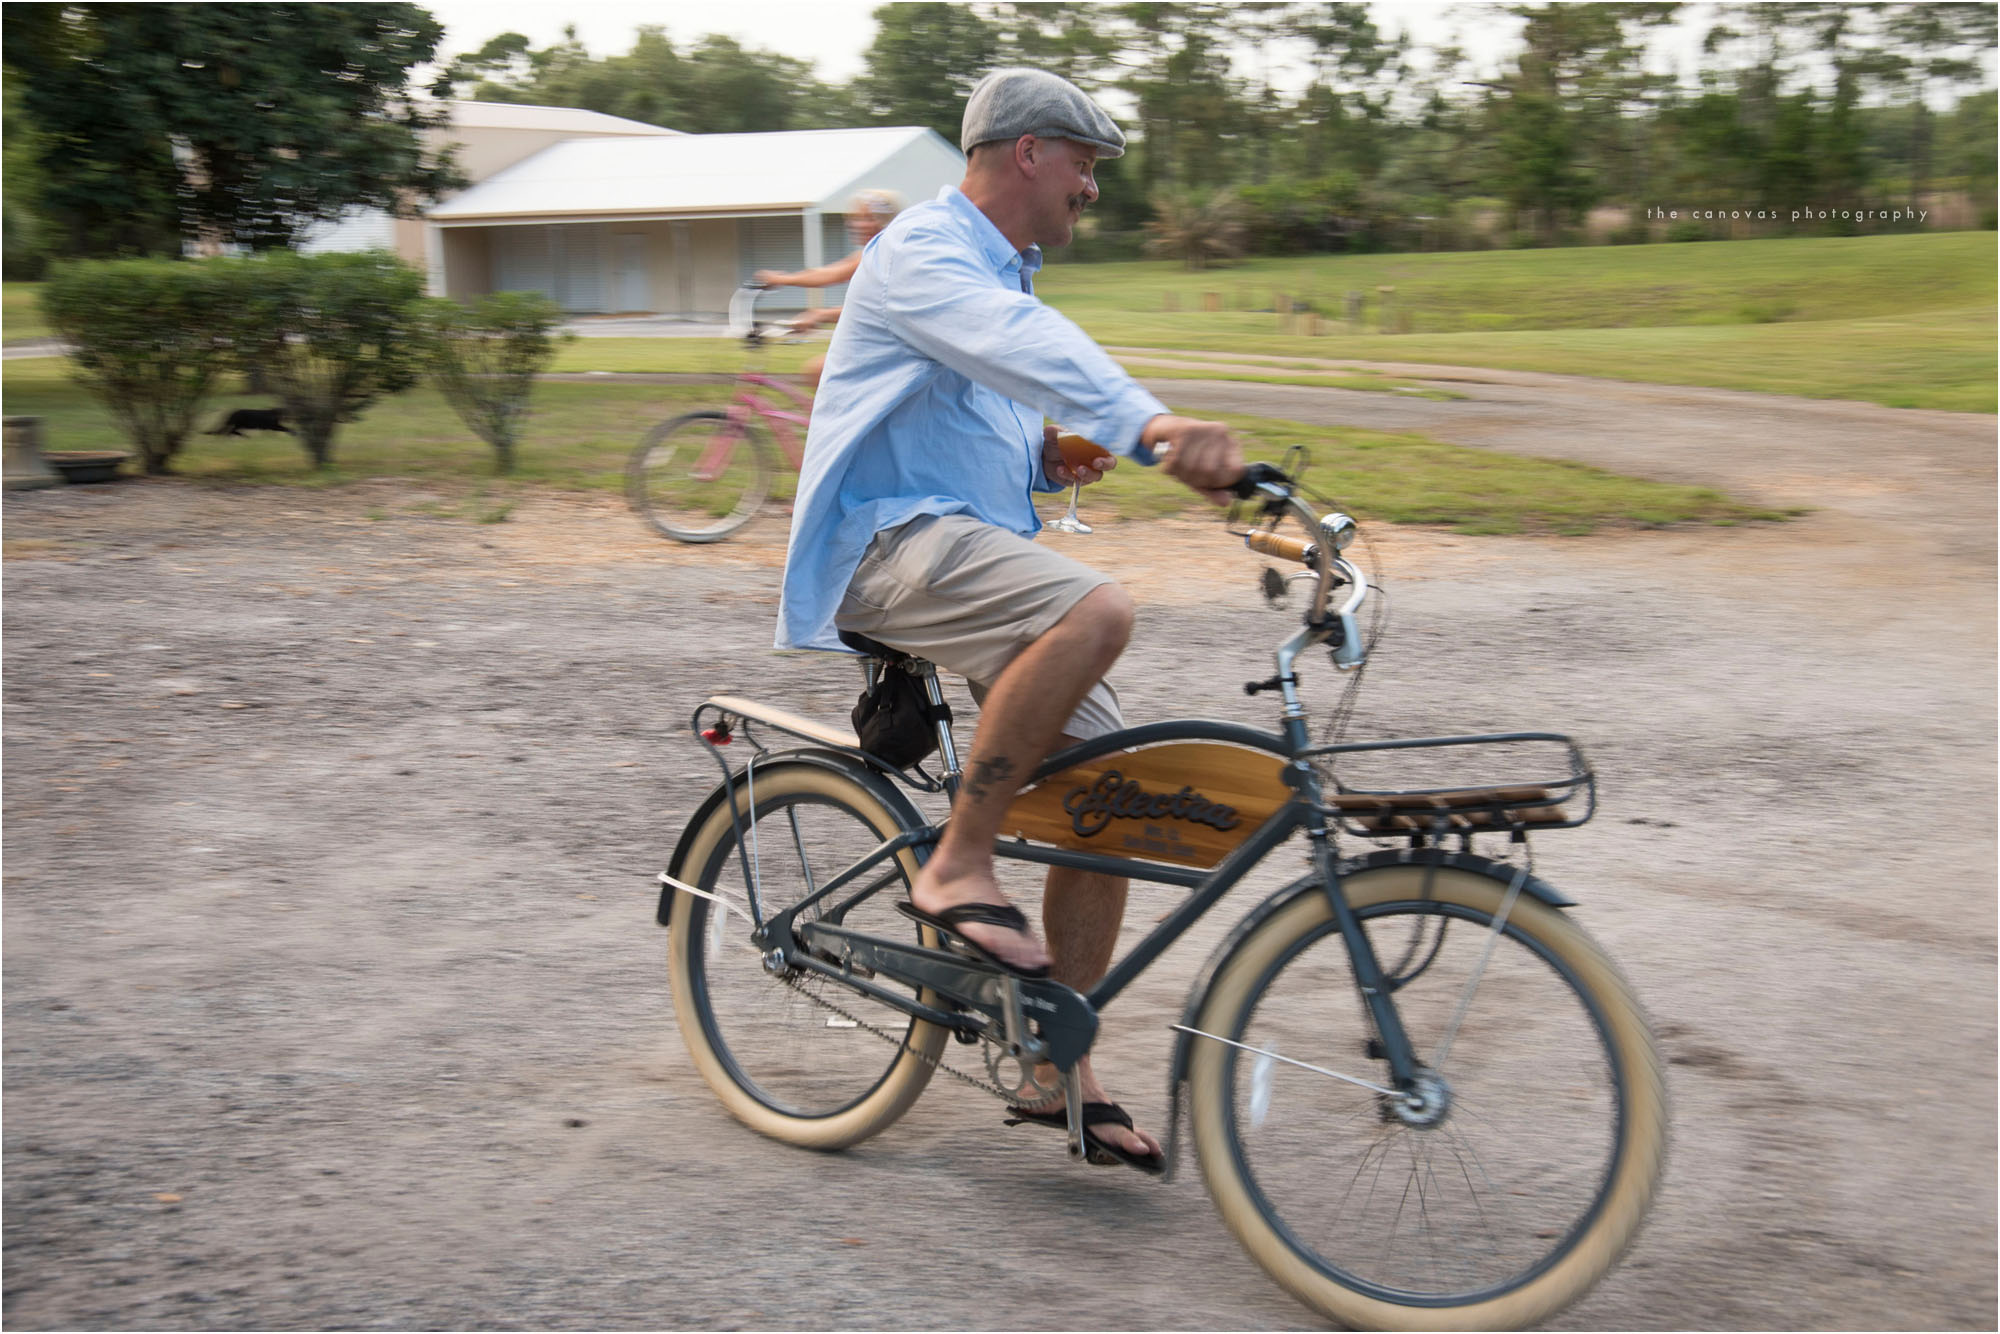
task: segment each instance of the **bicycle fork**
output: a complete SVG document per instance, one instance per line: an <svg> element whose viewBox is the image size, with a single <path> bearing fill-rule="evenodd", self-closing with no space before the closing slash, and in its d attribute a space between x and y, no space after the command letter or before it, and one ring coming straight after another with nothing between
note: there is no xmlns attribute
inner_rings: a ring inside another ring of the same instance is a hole
<svg viewBox="0 0 2000 1334"><path fill-rule="evenodd" d="M736 447L745 434L740 408L731 407L727 429L718 433L696 461L690 474L694 480L705 483L717 480L727 468Z"/></svg>
<svg viewBox="0 0 2000 1334"><path fill-rule="evenodd" d="M1421 1065L1398 1011L1370 941L1343 893L1324 817L1316 816L1307 829L1315 869L1350 957L1357 987L1381 1047L1380 1056L1388 1062L1392 1084L1399 1092L1416 1086Z"/></svg>

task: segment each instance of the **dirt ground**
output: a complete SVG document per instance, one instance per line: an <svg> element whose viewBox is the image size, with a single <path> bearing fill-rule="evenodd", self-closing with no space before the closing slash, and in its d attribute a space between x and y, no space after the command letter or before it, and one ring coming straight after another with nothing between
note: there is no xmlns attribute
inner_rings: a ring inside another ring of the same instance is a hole
<svg viewBox="0 0 2000 1334"><path fill-rule="evenodd" d="M705 693L753 693L836 722L853 702L851 670L768 650L782 553L778 519L715 549L662 545L610 501L544 497L491 526L410 513L412 489L226 490L134 481L5 498L5 1321L11 1328L1313 1327L1224 1233L1192 1170L1169 1184L1066 1162L1056 1137L1005 1130L990 1099L946 1079L878 1140L829 1158L773 1145L731 1122L692 1070L672 1021L652 876L716 774L683 726ZM1363 694L1357 734L1565 729L1589 749L1606 801L1594 824L1540 840L1538 865L1633 978L1671 1057L1675 1150L1649 1229L1561 1328L1990 1328L1995 1324L1994 419L1640 387L1491 380L1462 403L1268 388L1244 411L1380 425L1369 414L1426 413L1421 430L1475 444L1535 434L1558 454L1681 476L1817 511L1793 524L1530 540L1374 531L1395 615ZM1210 523L1186 519L1061 540L1138 591L1142 623L1117 680L1131 716L1270 717L1241 691L1291 624L1254 594L1259 565ZM1163 1122L1167 1031L1200 958L1249 902L1229 901L1106 1014L1102 1069L1144 1125ZM1251 387L1166 382L1170 402L1223 408ZM1143 926L1171 900L1157 890L1130 913Z"/></svg>

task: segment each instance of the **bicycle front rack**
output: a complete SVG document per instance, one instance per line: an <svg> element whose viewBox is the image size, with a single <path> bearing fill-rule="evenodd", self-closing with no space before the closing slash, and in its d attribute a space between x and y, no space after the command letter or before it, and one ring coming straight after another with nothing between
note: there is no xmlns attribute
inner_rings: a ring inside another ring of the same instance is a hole
<svg viewBox="0 0 2000 1334"><path fill-rule="evenodd" d="M1435 751L1460 747L1517 748L1561 746L1568 769L1560 778L1510 772L1499 781L1477 784L1455 783L1433 786L1351 786L1330 762L1320 764L1333 780L1333 791L1322 810L1346 832L1369 839L1503 832L1522 839L1528 832L1578 827L1594 816L1596 805L1595 777L1576 742L1564 735L1548 733L1510 733L1329 744L1303 752L1310 758ZM1513 760L1522 767L1541 762Z"/></svg>

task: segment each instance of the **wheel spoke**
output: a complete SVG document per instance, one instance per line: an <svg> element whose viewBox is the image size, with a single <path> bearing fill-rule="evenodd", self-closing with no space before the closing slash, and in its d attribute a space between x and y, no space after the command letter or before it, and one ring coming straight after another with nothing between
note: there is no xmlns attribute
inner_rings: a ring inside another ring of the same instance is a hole
<svg viewBox="0 0 2000 1334"><path fill-rule="evenodd" d="M1494 917L1479 960L1465 986L1457 1008L1438 1043L1430 1062L1432 1069L1442 1074L1454 1038L1471 1005L1485 971L1499 942L1509 916L1527 876L1527 865L1523 862L1508 889L1498 912Z"/></svg>
<svg viewBox="0 0 2000 1334"><path fill-rule="evenodd" d="M1541 920L1521 906L1525 872L1482 884L1476 908L1453 898L1449 875L1434 898L1415 897L1414 873L1397 868L1414 897L1357 896L1355 912L1369 933L1412 957L1394 1002L1417 1050L1436 1053L1452 1067L1421 1066L1423 1099L1406 1098L1368 1080L1285 1054L1345 1052L1374 1039L1373 1022L1351 1002L1356 990L1347 950L1331 917L1310 917L1290 945L1259 948L1256 980L1230 981L1230 1009L1207 1008L1189 1030L1198 1053L1228 1046L1229 1058L1204 1057L1201 1070L1227 1072L1233 1157L1258 1216L1333 1289L1358 1292L1378 1301L1474 1302L1559 1273L1571 1284L1581 1270L1552 1267L1553 1258L1577 1243L1616 1178L1622 1094L1601 998L1586 994L1566 958L1536 934ZM1195 1096L1198 1138L1209 1102ZM1226 960L1210 994L1218 994L1231 965ZM1284 1077L1293 1068L1321 1078Z"/></svg>
<svg viewBox="0 0 2000 1334"><path fill-rule="evenodd" d="M733 1085L782 1116L804 1119L830 1117L869 1100L895 1072L917 1062L926 1078L941 1031L915 1024L906 1014L825 976L795 967L773 977L759 951L711 947L722 906L698 897L688 926L700 930L699 965L691 965L689 1017L696 1019L695 1038L711 1048ZM830 782L822 770L800 777L802 766L773 762L758 764L739 795L740 828L725 809L713 817L723 832L701 873L686 871L697 890L744 863L754 881L760 911L768 914L796 907L819 892L829 878L826 868L854 866L900 830L878 830L853 806L817 787ZM851 928L905 940L916 930L884 902L855 904ZM902 877L901 863L891 859L882 878L888 884ZM927 1036L916 1046L907 1045L917 1027ZM854 801L873 801L857 789ZM683 992L677 975L677 1007Z"/></svg>

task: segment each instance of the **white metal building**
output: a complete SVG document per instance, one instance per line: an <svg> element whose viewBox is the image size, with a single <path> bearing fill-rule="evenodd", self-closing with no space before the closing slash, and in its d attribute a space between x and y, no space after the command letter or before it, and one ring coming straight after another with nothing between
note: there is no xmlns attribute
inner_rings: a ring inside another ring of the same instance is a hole
<svg viewBox="0 0 2000 1334"><path fill-rule="evenodd" d="M892 189L914 204L963 177L964 156L930 129L902 127L748 134L627 136L566 139L536 151L428 211L427 262L432 293L460 298L496 290L540 290L572 313L656 313L691 318L722 317L733 289L759 268L794 269L818 265L848 252L843 213L857 190ZM772 307L839 303L839 289L809 294L802 289L782 289L769 300Z"/></svg>
<svg viewBox="0 0 2000 1334"><path fill-rule="evenodd" d="M451 101L449 128L423 132L428 147L436 148L448 143L455 147L457 167L474 185L555 144L578 138L682 137L679 131L582 109L493 102ZM389 249L421 269L426 264L425 222L417 218L397 218L382 209L359 208L350 210L337 221L321 223L308 230L296 247L304 253Z"/></svg>

